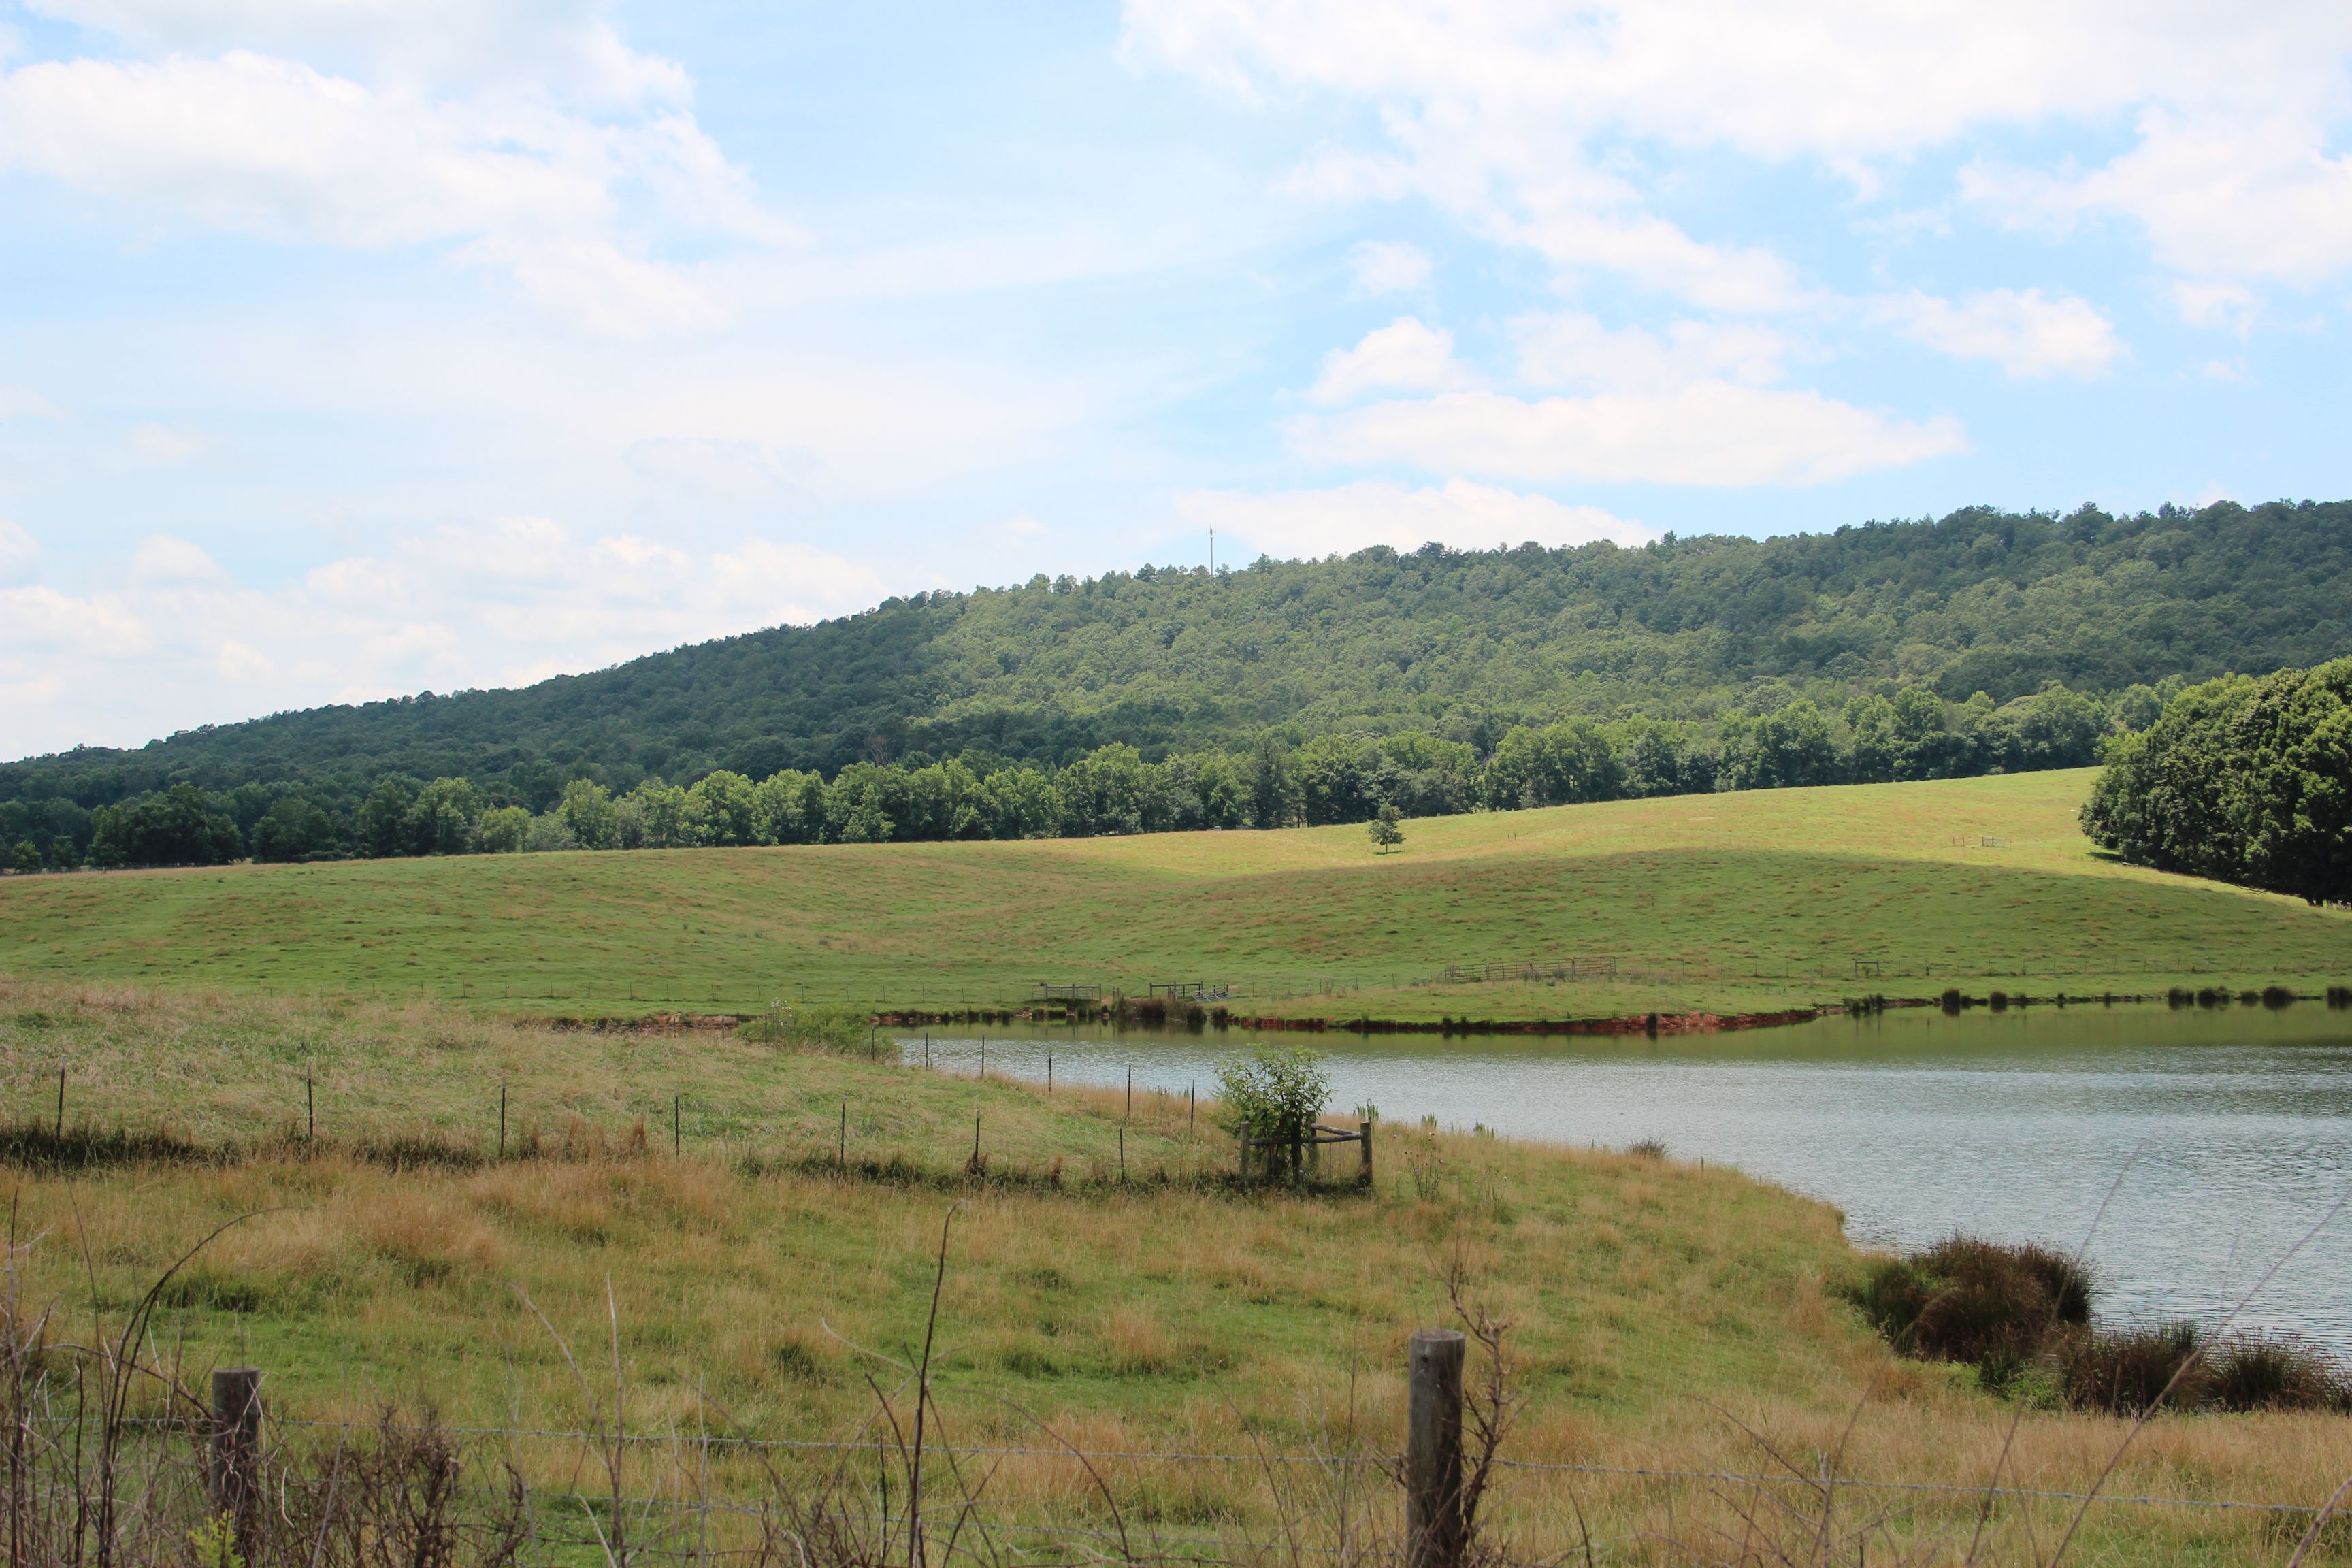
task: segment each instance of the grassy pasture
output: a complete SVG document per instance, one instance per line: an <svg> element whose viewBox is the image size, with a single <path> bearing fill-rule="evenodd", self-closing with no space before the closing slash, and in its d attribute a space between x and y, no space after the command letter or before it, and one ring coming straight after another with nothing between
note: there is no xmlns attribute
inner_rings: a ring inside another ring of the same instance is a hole
<svg viewBox="0 0 2352 1568"><path fill-rule="evenodd" d="M2074 820L2092 774L2078 771L1945 782L1682 797L1413 821L1402 854L1375 857L1360 827L1051 841L488 857L0 879L0 974L300 992L424 993L521 1013L643 1011L670 1005L750 1008L779 996L890 1005L1019 1001L1034 980L1097 981L1139 992L1151 980L1234 984L1251 1006L1402 1016L1756 1008L1867 989L1928 993L1950 984L2090 990L2352 977L2352 918L2263 894L2118 866L2095 857ZM1415 984L1446 964L1613 958L1621 978L1528 988ZM1856 960L1877 963L1881 979L1857 979Z"/></svg>
<svg viewBox="0 0 2352 1568"><path fill-rule="evenodd" d="M44 1112L50 1065L70 1057L77 1113L248 1146L237 1162L85 1173L1 1172L23 1253L16 1297L74 1341L125 1308L197 1236L247 1213L173 1289L152 1342L191 1372L230 1359L267 1367L275 1417L362 1416L386 1398L471 1426L576 1430L592 1414L561 1352L516 1292L543 1309L604 1391L610 1289L635 1431L836 1438L858 1434L889 1371L851 1344L904 1358L919 1338L944 1213L960 1195L942 1307L941 1394L950 1443L1049 1447L1015 1405L1088 1449L1129 1454L1394 1451L1402 1425L1404 1336L1445 1316L1439 1273L1460 1258L1475 1297L1512 1321L1523 1407L1513 1458L1700 1472L1770 1467L1743 1427L1802 1458L1842 1448L1849 1478L1974 1487L1993 1472L2013 1415L1951 1370L1895 1361L1832 1290L1857 1265L1832 1211L1718 1168L1387 1128L1375 1192L1310 1198L1238 1193L1184 1178L1223 1150L1187 1136L1181 1102L1139 1096L1126 1185L1116 1181L1117 1101L688 1036L551 1032L443 1008L15 983L0 988L0 1058L12 1113ZM2268 1416L2166 1420L2142 1436L2109 1487L2127 1494L2314 1503L2352 1466L2352 1426L2336 1418ZM1619 1562L1654 1561L1670 1486L1524 1469L1505 1477L1501 1517L1530 1555L1571 1549L1580 1508ZM2092 1514L2083 1560L2116 1563L2284 1562L2294 1532L2267 1515L2128 1507ZM1107 1467L1122 1504L1155 1528L1264 1532L1276 1509L1255 1468L1135 1460ZM2079 1489L2124 1435L2105 1418L2029 1413L2005 1470L2017 1486ZM543 1130L546 1156L478 1167L390 1170L341 1152L361 1139L414 1132L486 1151L501 1078L516 1121ZM1098 1499L1074 1463L1051 1458L1008 1460L994 1486L1013 1514L1103 1527ZM902 1156L931 1179L887 1182L749 1164L830 1148L841 1100L852 1103L853 1156ZM1904 1542L1968 1539L1972 1498L1907 1498L1873 1561ZM2063 1526L2064 1503L2003 1504L1984 1562L2019 1562ZM543 1486L587 1482L594 1463L557 1438L523 1438L513 1453ZM994 1174L1036 1176L1063 1158L1065 1184L956 1182L976 1110ZM304 1068L323 1086L320 1152L277 1142L299 1116ZM1694 1483L1673 1494L1677 1531L1722 1521L1722 1488ZM709 1109L677 1159L659 1133L672 1092ZM632 1490L676 1489L688 1468L657 1447L635 1460ZM720 1489L753 1482L742 1462L720 1460Z"/></svg>

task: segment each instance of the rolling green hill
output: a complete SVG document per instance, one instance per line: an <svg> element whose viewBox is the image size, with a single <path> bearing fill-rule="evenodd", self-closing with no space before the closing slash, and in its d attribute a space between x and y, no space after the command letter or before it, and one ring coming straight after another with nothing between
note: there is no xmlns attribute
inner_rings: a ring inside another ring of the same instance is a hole
<svg viewBox="0 0 2352 1568"><path fill-rule="evenodd" d="M1153 981L1234 985L1249 1007L1381 1016L1745 1010L1873 990L1921 995L1949 986L2083 992L2285 982L2306 989L2352 980L2352 916L2265 894L2125 866L2094 856L2074 820L2094 775L2077 770L1991 778L1670 797L1412 821L1402 853L1376 856L1360 827L1171 834L1088 839L461 857L18 878L0 880L0 974L278 991L415 991L518 1012L642 1012L670 1005L749 1009L778 998L841 1000L882 1006L1018 1002L1037 981L1095 982L1141 993ZM1570 961L1613 962L1618 978L1525 987L1427 984L1446 965Z"/></svg>
<svg viewBox="0 0 2352 1568"><path fill-rule="evenodd" d="M1829 705L1856 692L1924 682L1955 701L1980 690L2003 702L2055 680L2089 691L2318 661L2352 647L2352 502L2109 515L2087 509L2064 518L1972 509L1943 518L1773 539L1694 537L1640 549L1363 552L1344 560L1258 563L1214 577L1173 568L892 600L862 615L703 644L530 687L310 710L183 733L134 751L89 749L0 766L0 801L62 799L90 807L184 781L218 791L254 782L457 776L499 782L533 810L545 810L567 778L591 775L620 790L652 773L687 782L722 766L760 779L785 766L830 772L853 761L981 752L1055 766L1112 741L1162 752L1238 748L1257 732L1422 730L1487 749L1509 724L1579 715L1708 721L1724 709L1761 713L1804 694Z"/></svg>

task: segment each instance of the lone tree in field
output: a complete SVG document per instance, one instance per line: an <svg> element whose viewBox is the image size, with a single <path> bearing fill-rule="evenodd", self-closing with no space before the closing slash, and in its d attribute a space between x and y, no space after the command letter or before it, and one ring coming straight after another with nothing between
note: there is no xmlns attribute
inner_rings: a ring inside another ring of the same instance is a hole
<svg viewBox="0 0 2352 1568"><path fill-rule="evenodd" d="M1401 815L1394 804L1385 804L1381 806L1378 816L1368 826L1368 833L1378 853L1385 853L1404 842L1404 835L1401 826Z"/></svg>

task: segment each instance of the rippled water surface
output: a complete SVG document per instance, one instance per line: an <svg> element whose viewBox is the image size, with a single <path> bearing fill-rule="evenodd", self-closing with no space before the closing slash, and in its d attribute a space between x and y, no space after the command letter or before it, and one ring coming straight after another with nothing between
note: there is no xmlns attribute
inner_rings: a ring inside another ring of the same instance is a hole
<svg viewBox="0 0 2352 1568"><path fill-rule="evenodd" d="M1727 1163L1838 1206L1855 1239L1880 1246L1920 1243L1954 1230L2076 1247L2084 1239L2106 1289L2103 1316L2219 1318L2315 1227L2320 1229L2255 1297L2240 1323L2296 1331L2352 1354L2352 1216L2326 1217L2352 1188L2352 1015L2305 1003L2281 1011L2050 1007L1948 1018L1929 1009L1682 1041L1372 1040L1325 1036L1337 1107L1375 1104L1384 1118L1489 1128L1507 1137L1617 1145L1655 1137L1677 1156ZM1056 1079L1117 1085L1131 1066L1139 1088L1209 1089L1216 1062L1244 1045L1243 1037L1057 1030L988 1036L988 1070L1043 1078L1050 1052ZM978 1036L902 1035L910 1055L966 1073L978 1067Z"/></svg>

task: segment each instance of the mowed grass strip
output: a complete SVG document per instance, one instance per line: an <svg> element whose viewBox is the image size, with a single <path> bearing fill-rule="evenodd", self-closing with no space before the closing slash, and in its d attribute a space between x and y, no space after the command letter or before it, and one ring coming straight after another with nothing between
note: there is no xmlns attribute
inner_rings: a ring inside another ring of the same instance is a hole
<svg viewBox="0 0 2352 1568"><path fill-rule="evenodd" d="M1445 964L1612 959L1627 980L1557 988L1532 1006L1558 1013L1749 1009L1867 989L2159 989L2174 984L2322 983L2352 975L2352 918L2284 899L2116 865L2094 856L2073 819L2092 776L2087 771L1926 784L1744 793L1414 821L1403 854L1378 858L1356 827L1005 844L871 846L465 858L0 879L0 973L204 984L259 991L423 992L521 1012L758 1006L775 997L847 1000L877 1006L1008 1003L1042 980L1097 982L1140 992L1153 980L1232 984L1258 1007L1405 1016L1478 1010L1480 998L1414 986Z"/></svg>
<svg viewBox="0 0 2352 1568"><path fill-rule="evenodd" d="M956 1184L968 1114L980 1107L994 1162L1035 1169L1060 1150L1106 1150L1121 1110L1108 1094L1059 1094L688 1037L646 1038L519 1028L446 1010L18 985L0 994L0 1049L13 1110L41 1109L46 1069L62 1050L76 1061L68 1118L173 1116L182 1132L212 1140L276 1137L299 1112L302 1070L317 1073L336 1145L405 1131L488 1144L492 1085L504 1076L519 1113L566 1118L572 1152L467 1169L403 1169L280 1146L219 1164L0 1173L21 1239L13 1299L68 1343L111 1324L192 1242L245 1215L167 1289L151 1342L196 1386L211 1363L261 1365L281 1441L311 1418L371 1420L383 1401L466 1426L575 1432L599 1418L525 1294L565 1338L606 1400L614 1303L632 1430L661 1439L631 1459L630 1492L684 1495L707 1472L722 1497L761 1484L749 1459L695 1452L701 1431L873 1443L871 1375L889 1389L922 1337L943 1224L953 1203L937 1366L948 1443L1049 1450L993 1470L996 1515L1108 1529L1098 1490L1021 1412L1096 1453L1240 1455L1242 1464L1102 1460L1131 1525L1239 1536L1272 1531L1276 1510L1253 1454L1394 1453L1402 1436L1405 1337L1448 1318L1442 1277L1458 1266L1472 1297L1508 1321L1522 1415L1508 1453L1522 1461L1714 1473L1771 1467L1749 1431L1801 1458L1834 1451L1847 1478L1973 1488L1996 1470L2021 1486L2074 1490L2097 1476L2125 1433L2122 1422L2015 1412L1978 1392L1964 1371L1896 1361L1840 1300L1856 1263L1832 1211L1717 1167L1385 1128L1376 1190L1303 1197L1184 1183ZM2126 1493L2315 1504L2352 1464L2352 1426L2335 1417L2166 1419L2140 1436L2108 1488ZM1503 1478L1499 1518L1530 1556L1574 1550L1583 1523L1633 1552L1670 1521L1722 1523L1720 1485L1517 1470ZM2093 1514L2086 1560L2124 1563L2283 1562L2294 1542L2276 1516L2128 1507ZM865 1152L931 1168L940 1184L753 1167L744 1154L822 1147L845 1095ZM530 1436L489 1443L545 1488L603 1484L584 1445ZM656 1119L673 1082L709 1100L765 1109L668 1154ZM1187 1155L1181 1106L1140 1096L1128 1149L1139 1175ZM2026 1561L2071 1510L2058 1502L2000 1507L1987 1562ZM1974 1528L1972 1497L1905 1496L1888 1549Z"/></svg>

